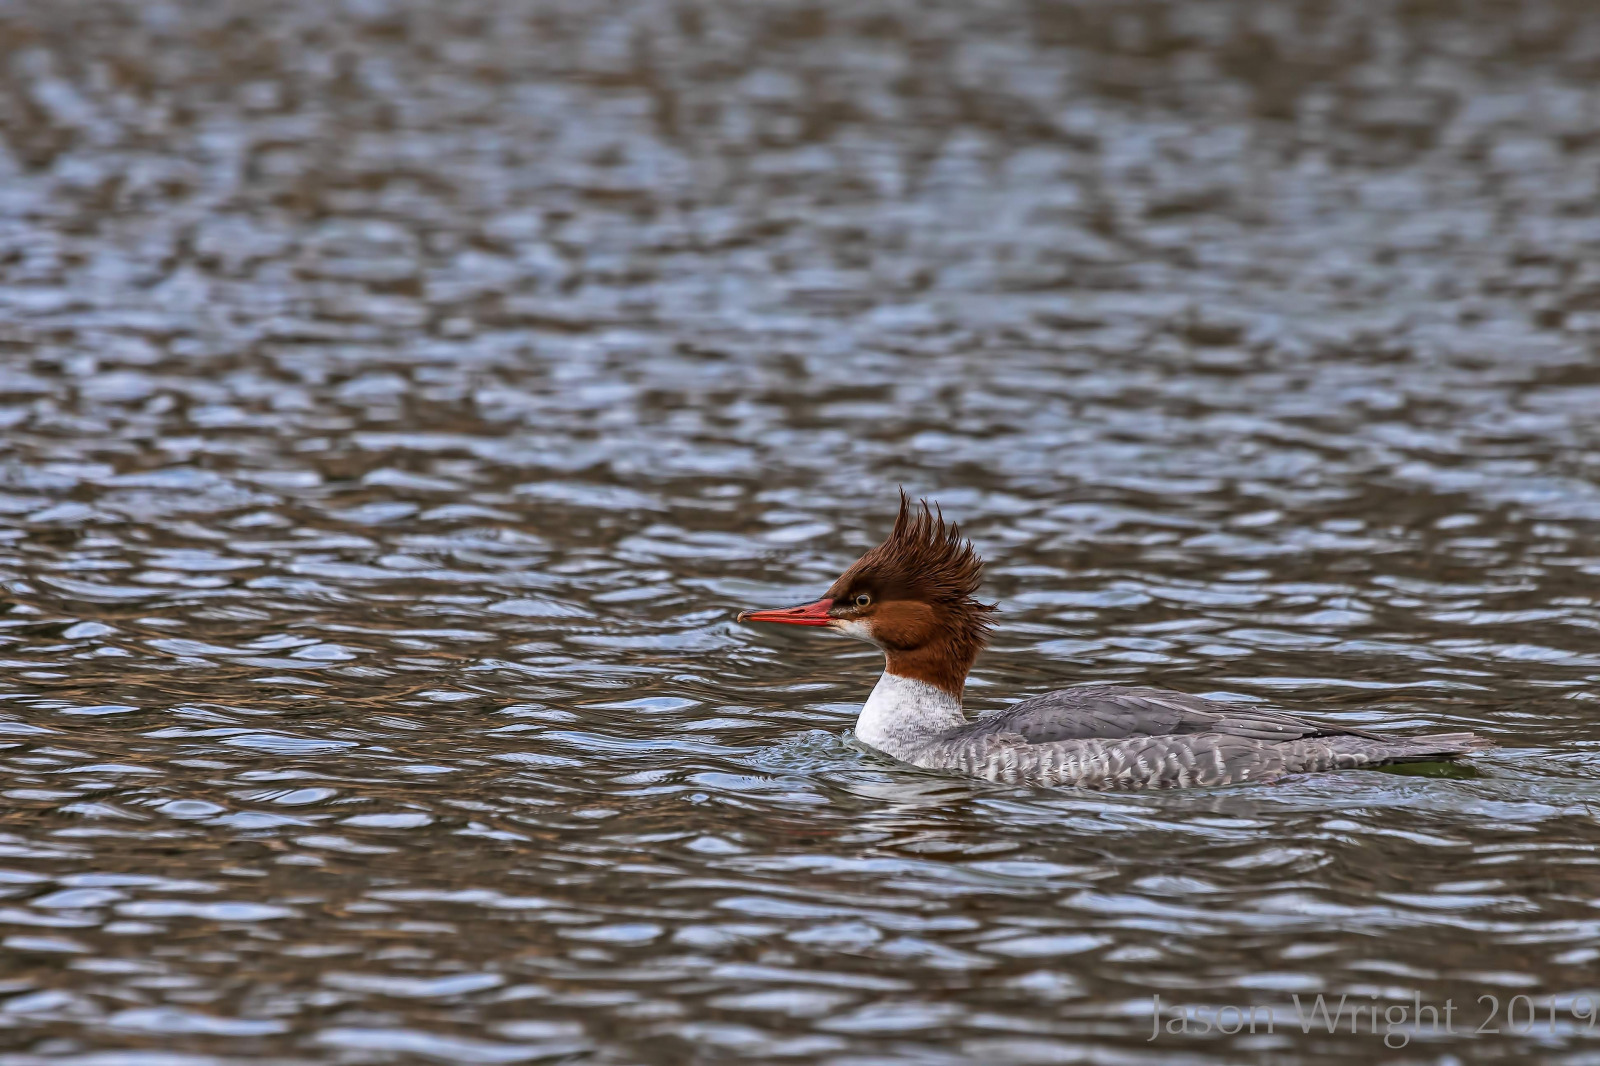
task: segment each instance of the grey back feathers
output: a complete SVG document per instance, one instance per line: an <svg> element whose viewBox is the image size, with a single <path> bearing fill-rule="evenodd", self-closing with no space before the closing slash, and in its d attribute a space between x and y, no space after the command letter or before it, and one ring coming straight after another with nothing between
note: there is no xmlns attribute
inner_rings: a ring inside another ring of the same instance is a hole
<svg viewBox="0 0 1600 1066"><path fill-rule="evenodd" d="M1293 774L1452 758L1486 748L1487 742L1471 733L1398 738L1311 722L1291 716L1158 689L1097 685L1059 690L1025 700L1001 712L956 725L960 704L949 697L935 709L920 683L886 674L858 721L857 738L888 755L919 767L1004 782L1097 789L1142 789L1218 785L1269 780Z"/></svg>

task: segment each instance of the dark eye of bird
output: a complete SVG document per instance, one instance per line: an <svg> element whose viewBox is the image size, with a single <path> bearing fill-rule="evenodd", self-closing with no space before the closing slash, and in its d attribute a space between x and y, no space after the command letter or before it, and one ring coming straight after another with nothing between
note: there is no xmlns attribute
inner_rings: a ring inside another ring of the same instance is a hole
<svg viewBox="0 0 1600 1066"><path fill-rule="evenodd" d="M854 604L858 607L865 607L870 605L872 601L870 594L864 592L857 594L854 598Z"/></svg>

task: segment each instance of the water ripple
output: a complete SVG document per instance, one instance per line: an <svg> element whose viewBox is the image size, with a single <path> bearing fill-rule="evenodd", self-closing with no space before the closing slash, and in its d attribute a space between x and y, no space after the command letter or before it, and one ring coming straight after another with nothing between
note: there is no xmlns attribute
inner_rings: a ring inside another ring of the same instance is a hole
<svg viewBox="0 0 1600 1066"><path fill-rule="evenodd" d="M1150 1001L1276 1005L1316 992L1389 1002L1525 995L1559 1017L1538 1031L1418 1040L1428 1056L1581 1062L1592 1037L1573 1014L1596 956L1595 628L1600 627L1597 137L1592 12L1577 0L1538 0L1501 19L1412 4L1331 16L1314 3L952 4L526 5L500 0L130 4L17 0L0 10L0 826L0 1066L340 1062L1103 1062L1371 1061L1381 1034L1277 1032L1148 1043ZM1165 685L1381 729L1476 729L1501 745L1469 769L1363 773L1162 796L1054 794L904 771L863 751L848 730L880 663L863 645L732 625L736 607L806 600L883 533L896 484L936 497L983 549L1001 625L968 690L975 711L1085 678Z"/></svg>

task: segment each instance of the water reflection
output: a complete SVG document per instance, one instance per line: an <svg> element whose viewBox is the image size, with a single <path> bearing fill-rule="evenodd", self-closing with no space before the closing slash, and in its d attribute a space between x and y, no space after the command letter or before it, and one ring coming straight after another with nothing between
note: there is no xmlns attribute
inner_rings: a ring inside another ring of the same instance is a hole
<svg viewBox="0 0 1600 1066"><path fill-rule="evenodd" d="M21 0L0 9L0 753L1 1062L792 1062L1371 1061L1381 1037L1290 1032L1149 1044L1149 1001L1286 1004L1293 993L1456 1000L1594 991L1596 814L1597 444L1594 16L1584 3L1544 0L1501 12L1307 3L594 5L461 2L58 4ZM1364 773L1164 797L1050 794L894 771L851 746L846 731L879 666L863 646L733 627L731 604L801 602L883 533L897 483L936 496L982 545L1003 622L968 691L977 709L1089 676L1165 685L1396 729L1474 729L1502 746L1460 777ZM1522 1035L1418 1037L1416 1055L1579 1062L1594 1036L1571 1021Z"/></svg>

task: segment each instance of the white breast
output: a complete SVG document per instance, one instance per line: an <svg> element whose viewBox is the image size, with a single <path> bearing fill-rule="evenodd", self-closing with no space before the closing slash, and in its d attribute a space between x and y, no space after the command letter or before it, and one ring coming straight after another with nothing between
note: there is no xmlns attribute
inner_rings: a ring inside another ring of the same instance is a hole
<svg viewBox="0 0 1600 1066"><path fill-rule="evenodd" d="M855 735L862 743L894 757L910 762L908 755L929 741L965 723L959 698L933 685L885 672L863 706L855 727Z"/></svg>

